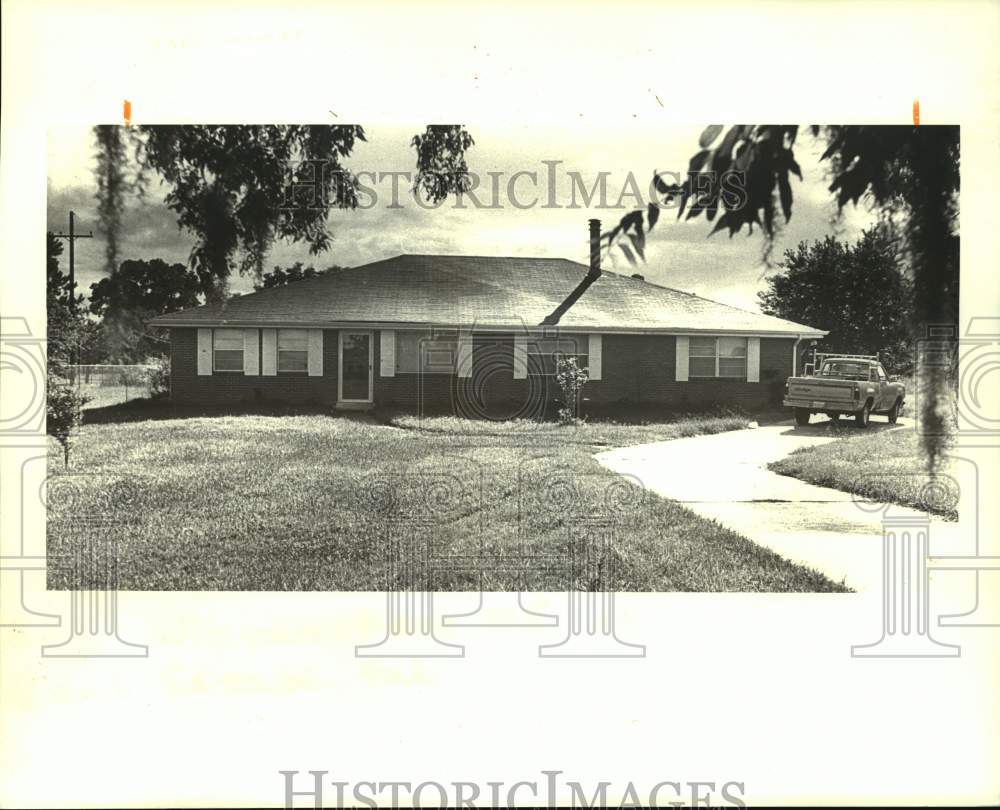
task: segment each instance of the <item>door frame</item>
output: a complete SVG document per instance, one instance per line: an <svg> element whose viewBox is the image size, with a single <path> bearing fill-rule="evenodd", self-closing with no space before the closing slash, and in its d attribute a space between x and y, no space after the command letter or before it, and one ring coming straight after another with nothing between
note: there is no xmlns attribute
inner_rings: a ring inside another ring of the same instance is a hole
<svg viewBox="0 0 1000 810"><path fill-rule="evenodd" d="M338 330L338 390L338 403L362 403L369 404L373 402L373 374L374 352L374 334L372 330L354 329ZM369 350L368 355L368 397L363 399L345 399L343 395L343 361L344 335L366 335L368 339Z"/></svg>

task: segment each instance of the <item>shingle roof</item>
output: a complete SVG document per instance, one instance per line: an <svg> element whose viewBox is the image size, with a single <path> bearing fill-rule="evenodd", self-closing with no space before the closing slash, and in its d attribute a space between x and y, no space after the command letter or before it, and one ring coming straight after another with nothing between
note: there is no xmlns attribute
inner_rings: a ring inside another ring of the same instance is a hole
<svg viewBox="0 0 1000 810"><path fill-rule="evenodd" d="M507 327L537 326L572 292L589 270L585 265L564 259L438 255L402 255L353 268L331 271L320 276L234 298L220 305L206 305L155 318L149 323L159 326L263 325L410 324L449 326ZM825 332L774 317L748 311L606 270L559 320L560 328L599 331L661 330L666 331L738 331L819 337Z"/></svg>

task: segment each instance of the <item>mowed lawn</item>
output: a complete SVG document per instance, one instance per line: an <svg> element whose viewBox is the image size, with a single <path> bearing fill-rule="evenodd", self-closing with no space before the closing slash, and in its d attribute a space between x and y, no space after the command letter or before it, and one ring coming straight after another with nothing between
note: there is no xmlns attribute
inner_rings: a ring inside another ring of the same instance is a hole
<svg viewBox="0 0 1000 810"><path fill-rule="evenodd" d="M171 417L161 412L144 421L142 405L129 411L129 420L84 425L66 471L54 442L50 458L48 545L50 588L86 587L91 580L77 577L68 562L83 544L109 535L118 539L120 587L125 590L383 590L389 587L417 587L435 590L552 590L601 588L612 571L613 588L634 591L844 591L843 587L669 501L654 496L600 466L591 456L600 449L744 427L746 420L736 417L708 417L645 425L598 423L561 427L551 424L403 418L386 425L372 419L311 413ZM595 553L609 540L610 551Z"/></svg>
<svg viewBox="0 0 1000 810"><path fill-rule="evenodd" d="M920 452L918 432L912 427L901 428L873 433L844 431L849 437L824 445L800 449L767 467L774 472L798 478L811 483L865 496L873 500L893 503L940 515L951 520L958 520L957 505L958 494L954 481L946 474L933 479L926 471Z"/></svg>

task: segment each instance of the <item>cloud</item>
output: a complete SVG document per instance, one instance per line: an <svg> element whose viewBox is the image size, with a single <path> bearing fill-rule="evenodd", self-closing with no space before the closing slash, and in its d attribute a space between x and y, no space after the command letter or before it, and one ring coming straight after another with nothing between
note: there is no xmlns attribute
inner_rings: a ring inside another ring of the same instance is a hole
<svg viewBox="0 0 1000 810"><path fill-rule="evenodd" d="M175 215L163 204L161 195L157 194L143 201L134 196L128 198L119 235L119 260L160 258L171 263L176 262L186 263L194 240L189 235L179 232ZM78 290L87 296L91 285L106 276L106 240L99 226L94 187L77 185L53 189L51 182L48 187L47 210L47 230L64 234L68 228L68 215L71 210L75 213L77 233L93 233L93 238L77 240L75 261ZM60 263L65 271L68 261L68 251L64 250Z"/></svg>

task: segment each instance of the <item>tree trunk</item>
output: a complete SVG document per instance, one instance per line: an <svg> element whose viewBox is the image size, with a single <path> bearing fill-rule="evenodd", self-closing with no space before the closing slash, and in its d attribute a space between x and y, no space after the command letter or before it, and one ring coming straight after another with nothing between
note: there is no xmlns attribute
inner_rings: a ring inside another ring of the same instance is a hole
<svg viewBox="0 0 1000 810"><path fill-rule="evenodd" d="M908 228L915 282L915 335L918 340L927 337L929 327L946 326L957 329L957 312L959 241L953 234L954 203L950 189L953 185L953 173L958 171L951 148L950 127L920 127L919 131L917 163L921 168L916 184ZM950 391L948 366L920 361L918 352L917 380L919 433L929 473L935 471L945 448L949 425L948 420Z"/></svg>

